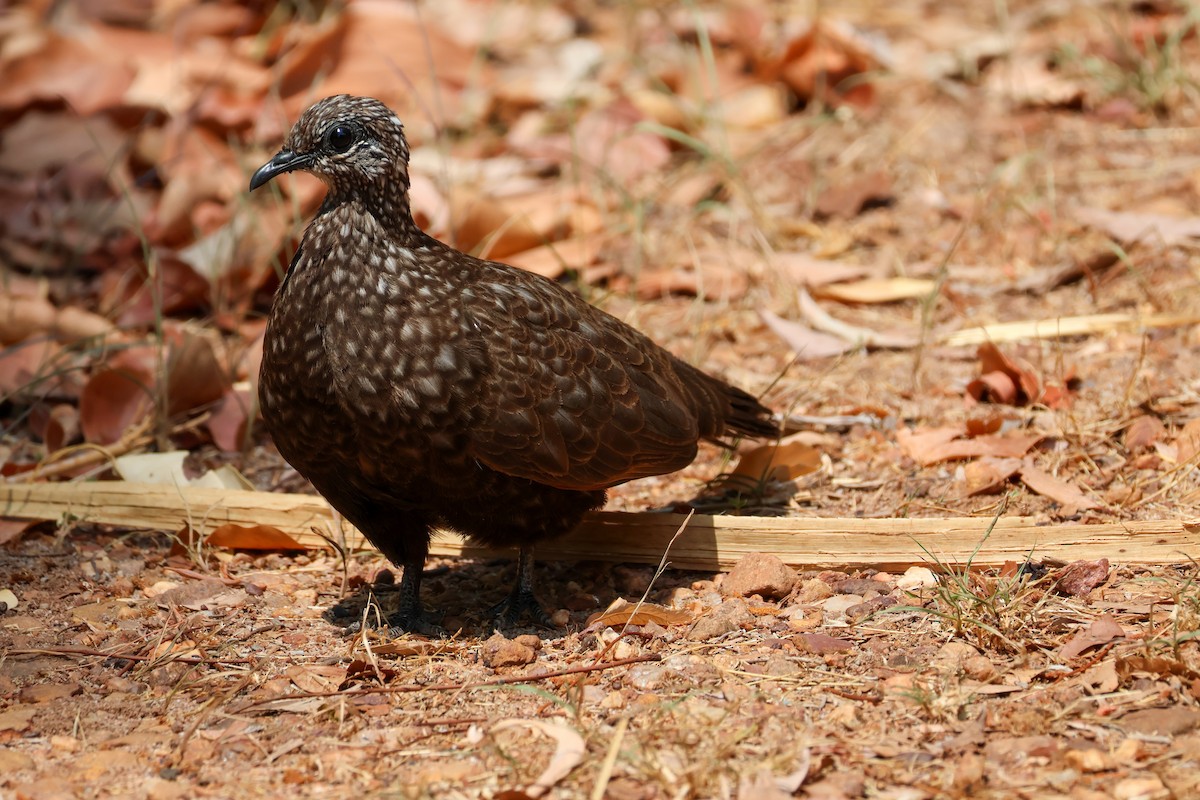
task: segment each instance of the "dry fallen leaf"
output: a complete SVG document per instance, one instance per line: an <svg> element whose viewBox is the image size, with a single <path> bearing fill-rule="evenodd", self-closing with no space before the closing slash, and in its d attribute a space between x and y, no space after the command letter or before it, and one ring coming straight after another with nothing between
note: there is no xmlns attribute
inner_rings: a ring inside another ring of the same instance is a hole
<svg viewBox="0 0 1200 800"><path fill-rule="evenodd" d="M873 83L861 76L881 66L871 46L848 25L823 17L805 31L791 40L781 58L767 69L768 74L781 80L801 98L815 100L832 106L847 103L866 108L874 103L876 91Z"/></svg>
<svg viewBox="0 0 1200 800"><path fill-rule="evenodd" d="M668 608L654 603L630 603L623 598L619 598L604 610L590 615L585 624L586 629L591 630L603 627L618 628L628 625L640 626L651 622L664 627L675 625L687 624L693 621L693 616L687 612Z"/></svg>
<svg viewBox="0 0 1200 800"><path fill-rule="evenodd" d="M1044 438L1041 434L1012 432L1002 435L985 435L967 439L958 437L966 435L965 427L943 427L945 428L911 430L904 428L897 430L896 437L902 451L919 463L926 465L952 460L958 460L989 456L1001 458L1021 458L1031 448Z"/></svg>
<svg viewBox="0 0 1200 800"><path fill-rule="evenodd" d="M854 304L881 304L928 297L933 291L937 283L933 280L902 277L872 278L846 283L834 283L812 288L812 296Z"/></svg>
<svg viewBox="0 0 1200 800"><path fill-rule="evenodd" d="M992 493L998 491L1021 467L1021 458L1002 458L991 456L984 456L974 461L970 462L964 467L965 479L965 493L969 496Z"/></svg>
<svg viewBox="0 0 1200 800"><path fill-rule="evenodd" d="M226 524L215 528L204 540L209 546L237 550L272 551L293 551L306 549L299 543L293 537L275 527L266 525L248 526L240 526L232 524Z"/></svg>
<svg viewBox="0 0 1200 800"><path fill-rule="evenodd" d="M866 209L891 203L891 177L884 171L875 171L833 184L824 190L817 199L814 211L818 218L836 217L847 219L854 217Z"/></svg>
<svg viewBox="0 0 1200 800"><path fill-rule="evenodd" d="M981 344L977 352L980 362L981 377L968 384L967 391L970 397L977 401L1021 406L1036 402L1041 398L1041 383L1033 367L1022 359L1006 356L994 343Z"/></svg>
<svg viewBox="0 0 1200 800"><path fill-rule="evenodd" d="M1127 244L1147 239L1167 246L1194 243L1200 238L1200 217L1173 217L1160 214L1148 213L1117 212L1092 207L1083 207L1075 209L1074 216L1085 224L1102 229L1115 239Z"/></svg>
<svg viewBox="0 0 1200 800"><path fill-rule="evenodd" d="M751 449L741 453L737 464L732 471L733 475L743 476L754 482L765 480L787 481L818 471L821 466L821 454L819 450L808 443L806 434L801 433L786 437L780 441L755 446Z"/></svg>
<svg viewBox="0 0 1200 800"><path fill-rule="evenodd" d="M125 359L122 365L100 370L92 375L85 385L80 397L80 422L86 441L105 445L118 441L128 428L141 419L152 407L153 373L145 367Z"/></svg>
<svg viewBox="0 0 1200 800"><path fill-rule="evenodd" d="M796 358L803 360L814 360L838 355L856 349L857 345L839 337L816 331L802 323L784 319L766 309L761 309L757 312L763 321L795 354Z"/></svg>
<svg viewBox="0 0 1200 800"><path fill-rule="evenodd" d="M1157 417L1146 415L1140 415L1130 422L1124 433L1124 446L1128 453L1134 454L1152 449L1155 443L1165 435L1166 429L1161 420Z"/></svg>
<svg viewBox="0 0 1200 800"><path fill-rule="evenodd" d="M535 799L543 795L581 763L586 751L584 740L579 734L564 723L530 719L509 719L499 721L492 726L491 731L493 735L498 732L514 728L527 727L551 737L556 743L556 749L546 767L536 780L524 791L527 795Z"/></svg>
<svg viewBox="0 0 1200 800"><path fill-rule="evenodd" d="M1077 633L1060 649L1059 655L1065 662L1077 657L1089 649L1107 644L1125 636L1125 631L1110 614L1103 614L1091 622L1088 628Z"/></svg>
<svg viewBox="0 0 1200 800"><path fill-rule="evenodd" d="M1036 467L1031 457L1026 457L1020 471L1022 481L1034 492L1052 499L1060 505L1061 516L1072 517L1084 510L1102 508L1102 504L1085 495L1076 487Z"/></svg>

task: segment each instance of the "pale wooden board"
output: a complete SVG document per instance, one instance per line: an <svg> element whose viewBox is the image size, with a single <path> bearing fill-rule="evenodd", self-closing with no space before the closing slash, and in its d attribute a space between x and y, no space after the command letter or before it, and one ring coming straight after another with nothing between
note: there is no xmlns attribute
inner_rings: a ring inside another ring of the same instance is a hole
<svg viewBox="0 0 1200 800"><path fill-rule="evenodd" d="M944 564L992 566L1033 556L1067 560L1107 558L1116 563L1180 563L1200 556L1200 526L1176 520L1047 525L1025 517L1000 518L990 536L983 542L990 518L892 519L739 517L694 515L667 558L675 567L710 570L727 569L748 552L770 552L795 567L896 569L930 560L923 547ZM203 533L225 523L274 526L296 537L306 547L326 546L316 529L337 538L330 507L317 496L108 482L0 485L0 515L18 518L58 520L73 519L132 528L178 531L187 523ZM537 548L541 560L589 560L657 564L685 517L677 514L594 512L571 534ZM510 553L471 546L455 535L443 532L434 540L433 554L476 557ZM370 547L348 524L342 527L349 548Z"/></svg>

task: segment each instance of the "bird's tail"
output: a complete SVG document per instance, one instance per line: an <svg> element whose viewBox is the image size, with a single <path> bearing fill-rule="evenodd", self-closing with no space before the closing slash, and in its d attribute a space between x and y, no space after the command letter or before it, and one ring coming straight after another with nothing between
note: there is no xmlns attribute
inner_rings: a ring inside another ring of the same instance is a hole
<svg viewBox="0 0 1200 800"><path fill-rule="evenodd" d="M680 361L681 376L697 402L701 437L723 444L728 437L741 435L757 438L776 438L779 434L779 422L774 418L772 410L761 404L755 397L740 389Z"/></svg>

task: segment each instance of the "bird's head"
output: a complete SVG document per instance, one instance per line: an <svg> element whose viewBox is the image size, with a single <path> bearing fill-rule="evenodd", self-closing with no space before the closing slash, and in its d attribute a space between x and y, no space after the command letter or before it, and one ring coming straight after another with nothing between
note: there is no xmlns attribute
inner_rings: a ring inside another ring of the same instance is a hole
<svg viewBox="0 0 1200 800"><path fill-rule="evenodd" d="M408 167L409 151L400 119L385 105L377 99L347 95L336 95L318 101L304 112L286 137L283 148L271 160L256 171L250 180L250 191L256 189L283 173L299 170L310 172L329 186L331 201L354 197L368 202L372 200L385 202L404 197L408 187Z"/></svg>

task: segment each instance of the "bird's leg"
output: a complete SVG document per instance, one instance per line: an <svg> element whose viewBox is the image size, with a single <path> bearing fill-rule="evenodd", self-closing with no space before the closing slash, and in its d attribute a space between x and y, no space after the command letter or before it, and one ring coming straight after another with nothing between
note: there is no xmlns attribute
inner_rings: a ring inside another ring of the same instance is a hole
<svg viewBox="0 0 1200 800"><path fill-rule="evenodd" d="M420 598L420 587L424 564L424 553L404 559L402 576L398 589L398 609L387 617L387 622L392 633L410 632L430 636L441 636L445 634L444 629L428 620Z"/></svg>
<svg viewBox="0 0 1200 800"><path fill-rule="evenodd" d="M491 609L492 615L498 625L514 625L526 614L538 625L545 627L555 627L550 617L536 598L533 591L534 558L532 545L523 545L520 549L517 565L517 578L512 591L506 599Z"/></svg>

